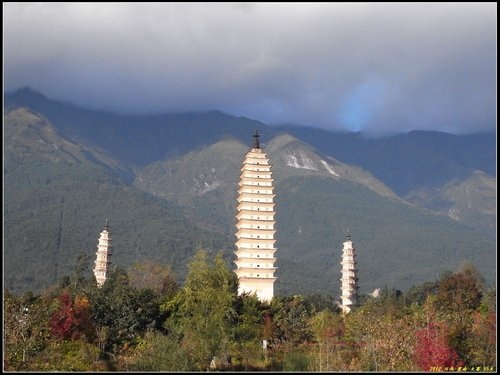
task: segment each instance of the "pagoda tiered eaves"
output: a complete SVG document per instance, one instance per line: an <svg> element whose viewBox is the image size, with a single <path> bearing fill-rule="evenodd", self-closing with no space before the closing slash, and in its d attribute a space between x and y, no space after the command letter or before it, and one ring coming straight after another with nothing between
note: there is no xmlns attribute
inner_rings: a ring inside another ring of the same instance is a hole
<svg viewBox="0 0 500 375"><path fill-rule="evenodd" d="M98 287L102 287L106 280L108 271L109 271L111 251L112 246L111 243L111 237L109 231L108 221L106 221L105 229L100 233L100 237L98 241L98 249L96 253L95 267L93 271L95 276Z"/></svg>
<svg viewBox="0 0 500 375"><path fill-rule="evenodd" d="M275 205L274 200L272 171L267 155L260 147L257 131L254 137L254 146L246 155L242 165L238 193L236 236L237 237L235 254L237 258L235 262L237 267L235 271L239 280L239 294L248 293L255 293L258 298L263 301L270 301L274 294L273 284L276 279L274 273L277 268L273 263L277 260L274 256L276 239L274 237L276 233L274 226Z"/></svg>
<svg viewBox="0 0 500 375"><path fill-rule="evenodd" d="M347 313L351 311L353 305L357 304L357 289L358 291L357 283L358 279L356 276L356 256L354 247L349 235L348 233L347 240L343 244L343 251L341 264L342 268L340 282L341 280L341 307L344 313Z"/></svg>

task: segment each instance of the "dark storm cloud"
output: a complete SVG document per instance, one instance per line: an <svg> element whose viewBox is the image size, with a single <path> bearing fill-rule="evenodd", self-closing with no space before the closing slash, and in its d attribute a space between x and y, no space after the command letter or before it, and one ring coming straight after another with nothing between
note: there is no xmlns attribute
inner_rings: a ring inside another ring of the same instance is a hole
<svg viewBox="0 0 500 375"><path fill-rule="evenodd" d="M7 91L28 85L52 98L65 100L84 106L128 112L175 111L217 109L271 123L289 122L378 133L419 129L433 129L458 133L494 129L496 122L496 3L375 3L208 3L4 3L4 86Z"/></svg>

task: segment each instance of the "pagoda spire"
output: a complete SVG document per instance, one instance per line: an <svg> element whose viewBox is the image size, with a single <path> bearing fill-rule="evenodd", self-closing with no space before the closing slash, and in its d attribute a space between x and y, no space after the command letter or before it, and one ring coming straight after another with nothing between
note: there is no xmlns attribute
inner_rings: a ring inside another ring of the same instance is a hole
<svg viewBox="0 0 500 375"><path fill-rule="evenodd" d="M271 165L264 151L260 148L258 131L255 130L253 146L245 157L241 170L237 202L237 237L235 254L237 258L234 262L237 266L236 272L239 282L238 294L249 293L254 294L262 301L269 302L274 296L273 285L276 279L274 275L276 268L274 264L276 260L274 256L275 250L275 220L273 184Z"/></svg>
<svg viewBox="0 0 500 375"><path fill-rule="evenodd" d="M260 145L259 136L258 130L255 130L255 133L253 135L254 140L253 141L253 146L252 148L256 149L260 149Z"/></svg>
<svg viewBox="0 0 500 375"><path fill-rule="evenodd" d="M98 287L102 287L107 277L107 273L109 270L109 266L111 263L109 260L111 253L110 251L112 247L111 242L111 237L109 231L109 222L106 218L104 229L100 234L100 237L98 241L95 264L94 273Z"/></svg>
<svg viewBox="0 0 500 375"><path fill-rule="evenodd" d="M344 314L351 312L352 306L357 304L357 289L358 291L357 281L356 256L355 251L349 230L348 229L346 236L346 240L343 244L342 264L341 291L341 308Z"/></svg>

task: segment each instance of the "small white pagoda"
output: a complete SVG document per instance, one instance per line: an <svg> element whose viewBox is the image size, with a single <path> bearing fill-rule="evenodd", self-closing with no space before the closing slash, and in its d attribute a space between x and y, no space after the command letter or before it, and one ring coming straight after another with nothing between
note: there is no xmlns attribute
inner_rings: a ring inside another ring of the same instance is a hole
<svg viewBox="0 0 500 375"><path fill-rule="evenodd" d="M109 226L107 218L104 229L100 234L100 237L98 243L98 249L96 253L95 267L93 271L99 288L103 286L103 285L106 280L108 270L111 263L109 259L111 255L110 249L112 248L111 241L111 237L109 231Z"/></svg>
<svg viewBox="0 0 500 375"><path fill-rule="evenodd" d="M274 292L273 285L276 280L274 273L277 268L273 265L276 260L274 254L276 250L274 237L276 232L274 228L275 222L273 183L271 164L260 146L258 131L255 130L253 146L246 155L241 170L237 202L237 237L235 253L237 257L235 261L237 267L235 271L239 280L239 295L245 293L256 294L260 301L268 302L273 298Z"/></svg>
<svg viewBox="0 0 500 375"><path fill-rule="evenodd" d="M347 232L346 240L343 244L342 264L341 291L341 309L345 314L350 312L353 305L356 305L357 301L357 290L358 288L357 283L358 279L356 275L357 272L356 267L356 256L351 237L349 232Z"/></svg>

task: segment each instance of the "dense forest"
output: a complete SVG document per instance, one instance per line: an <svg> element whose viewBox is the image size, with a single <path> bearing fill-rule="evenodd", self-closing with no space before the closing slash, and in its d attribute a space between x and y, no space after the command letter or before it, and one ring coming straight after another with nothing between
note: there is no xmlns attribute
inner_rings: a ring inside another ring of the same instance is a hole
<svg viewBox="0 0 500 375"><path fill-rule="evenodd" d="M361 295L357 307L346 316L341 313L332 296L313 295L275 296L269 304L260 302L254 295L237 295L238 281L221 254L214 257L200 247L190 261L186 279L182 286L176 280L169 265L156 262L137 262L126 270L115 266L103 287L98 288L83 257L71 273L40 294L26 293L17 296L4 289L4 371L199 371L214 370L249 371L496 371L496 289L486 286L483 278L471 263L464 263L454 272L443 273L438 279L410 288L404 293L395 289L383 289L378 296Z"/></svg>

